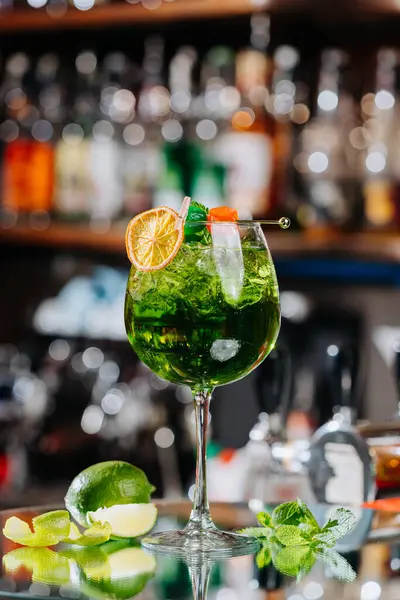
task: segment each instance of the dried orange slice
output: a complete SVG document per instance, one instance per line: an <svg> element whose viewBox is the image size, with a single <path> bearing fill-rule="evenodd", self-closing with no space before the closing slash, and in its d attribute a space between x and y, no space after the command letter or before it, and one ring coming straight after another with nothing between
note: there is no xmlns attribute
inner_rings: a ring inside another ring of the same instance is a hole
<svg viewBox="0 0 400 600"><path fill-rule="evenodd" d="M184 235L184 230L181 224L177 229L176 227L178 215L173 209L163 206L139 214L131 220L127 227L125 239L127 255L130 261L138 270L147 271L162 269L171 262L177 253L182 243Z"/></svg>

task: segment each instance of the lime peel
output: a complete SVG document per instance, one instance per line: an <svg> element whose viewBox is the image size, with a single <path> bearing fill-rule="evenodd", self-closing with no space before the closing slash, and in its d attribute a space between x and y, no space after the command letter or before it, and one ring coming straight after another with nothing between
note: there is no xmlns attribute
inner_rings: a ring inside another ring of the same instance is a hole
<svg viewBox="0 0 400 600"><path fill-rule="evenodd" d="M36 517L32 521L33 532L28 523L17 517L10 517L6 522L3 531L4 536L14 542L24 546L40 548L56 545L61 542L83 546L92 546L102 544L110 539L111 531L111 527L109 523L103 522L101 523L95 522L87 529L82 534L76 525L71 523L68 511L63 510L45 513Z"/></svg>
<svg viewBox="0 0 400 600"><path fill-rule="evenodd" d="M99 523L101 522L95 522L81 534L75 524L71 523L72 536L70 532L69 537L62 540L64 542L70 544L88 547L91 546L96 546L108 541L112 531L111 525L107 522ZM76 537L76 532L78 533L78 537Z"/></svg>

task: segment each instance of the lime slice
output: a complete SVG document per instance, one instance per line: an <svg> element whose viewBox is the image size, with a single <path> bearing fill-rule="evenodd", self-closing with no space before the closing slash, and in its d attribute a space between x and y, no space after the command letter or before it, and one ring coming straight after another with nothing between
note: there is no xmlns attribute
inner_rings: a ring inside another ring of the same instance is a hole
<svg viewBox="0 0 400 600"><path fill-rule="evenodd" d="M66 507L79 524L86 526L90 524L87 520L86 514L103 507L109 507L116 505L138 503L149 503L151 494L155 488L149 482L144 472L131 464L121 461L108 461L93 465L80 473L72 482L65 497Z"/></svg>
<svg viewBox="0 0 400 600"><path fill-rule="evenodd" d="M55 552L47 548L25 548L17 549L8 553L3 556L3 566L6 572L10 573L14 573L22 567L31 573L32 581L54 585L62 585L69 582L70 578L70 566L67 558L61 556Z"/></svg>
<svg viewBox="0 0 400 600"><path fill-rule="evenodd" d="M61 552L60 555L75 563L79 568L85 578L89 578L98 581L109 578L111 570L108 561L108 557L101 547L95 546L97 547L74 548L70 548Z"/></svg>
<svg viewBox="0 0 400 600"><path fill-rule="evenodd" d="M117 538L121 537L126 538L138 537L150 531L153 527L157 518L157 507L153 504L124 504L101 508L93 512L88 512L87 517L88 521L93 523L97 521L101 523L108 522L111 526L112 536Z"/></svg>

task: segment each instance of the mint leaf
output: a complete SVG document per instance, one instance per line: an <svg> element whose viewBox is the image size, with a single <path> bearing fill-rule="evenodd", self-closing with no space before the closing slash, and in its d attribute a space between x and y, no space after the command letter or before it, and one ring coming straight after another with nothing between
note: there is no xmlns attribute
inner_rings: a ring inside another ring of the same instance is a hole
<svg viewBox="0 0 400 600"><path fill-rule="evenodd" d="M282 525L277 527L274 533L275 539L284 546L296 546L309 545L309 540L305 539L300 529L294 525Z"/></svg>
<svg viewBox="0 0 400 600"><path fill-rule="evenodd" d="M303 513L297 502L293 501L293 502L284 503L275 508L272 514L272 520L275 525L298 525L301 521Z"/></svg>
<svg viewBox="0 0 400 600"><path fill-rule="evenodd" d="M338 579L344 582L353 582L356 578L356 574L352 567L345 558L335 551L331 549L316 551L315 555L318 560L329 566L331 570L333 575Z"/></svg>
<svg viewBox="0 0 400 600"><path fill-rule="evenodd" d="M197 210L196 211L204 212L206 216L208 214L209 210L206 206L198 202L192 200L190 203L190 207L193 211Z"/></svg>
<svg viewBox="0 0 400 600"><path fill-rule="evenodd" d="M269 565L272 559L272 556L271 551L268 545L264 544L256 556L256 563L258 568L261 569Z"/></svg>
<svg viewBox="0 0 400 600"><path fill-rule="evenodd" d="M328 530L329 531L324 531L321 533L315 535L313 539L313 543L316 548L317 548L321 545L323 545L329 548L333 548L336 545L337 539L333 532Z"/></svg>
<svg viewBox="0 0 400 600"><path fill-rule="evenodd" d="M237 533L255 537L260 538L269 538L271 534L271 530L266 528L260 527L248 527L250 528L245 528L237 531Z"/></svg>
<svg viewBox="0 0 400 600"><path fill-rule="evenodd" d="M329 516L328 520L325 524L322 529L322 533L330 533L334 536L336 540L345 535L355 526L356 522L356 517L352 511L344 508L338 508L333 511Z"/></svg>
<svg viewBox="0 0 400 600"><path fill-rule="evenodd" d="M260 525L264 527L268 527L272 528L273 526L272 518L270 514L266 512L261 512L257 514L257 520L259 521Z"/></svg>
<svg viewBox="0 0 400 600"><path fill-rule="evenodd" d="M297 581L299 581L306 575L310 572L316 561L316 556L314 552L310 550L303 558L300 569L299 570L296 576Z"/></svg>
<svg viewBox="0 0 400 600"><path fill-rule="evenodd" d="M306 504L302 502L298 497L297 502L299 506L302 510L304 517L304 522L308 524L313 528L317 530L321 530L313 514Z"/></svg>
<svg viewBox="0 0 400 600"><path fill-rule="evenodd" d="M317 530L317 532L321 531L314 516L308 507L299 499L298 500L282 504L275 508L272 514L272 519L274 524L283 525L293 525L298 526L301 524L305 524L309 526L309 531Z"/></svg>
<svg viewBox="0 0 400 600"><path fill-rule="evenodd" d="M298 575L302 568L302 564L306 564L310 569L313 563L309 566L312 561L313 553L307 546L299 546L293 547L290 546L279 549L273 557L273 563L277 570L279 570L282 574L294 577Z"/></svg>

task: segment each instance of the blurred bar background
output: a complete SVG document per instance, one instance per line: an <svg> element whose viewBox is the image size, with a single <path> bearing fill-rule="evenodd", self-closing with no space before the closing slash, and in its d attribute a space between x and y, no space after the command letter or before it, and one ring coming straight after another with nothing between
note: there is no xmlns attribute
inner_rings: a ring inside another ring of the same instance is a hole
<svg viewBox="0 0 400 600"><path fill-rule="evenodd" d="M161 381L136 359L125 338L123 307L128 265L124 247L124 231L129 218L145 209L166 204L177 209L185 193L210 207L227 204L237 209L241 218L291 218L291 230L265 229L282 290L282 331L276 354L247 379L216 391L212 409L210 456L210 496L217 498L237 467L259 413L282 414L285 442L303 441L333 416L336 406L350 405L358 421L378 422L397 414L400 335L400 68L400 3L396 0L338 0L328 5L317 0L73 0L0 0L0 502L2 506L60 500L66 484L77 472L95 461L120 458L146 469L160 496L190 495L194 472L194 424L190 391ZM332 360L343 353L350 358L347 380L332 367ZM241 499L241 483L233 479L229 489L230 499ZM400 473L395 451L389 483Z"/></svg>

